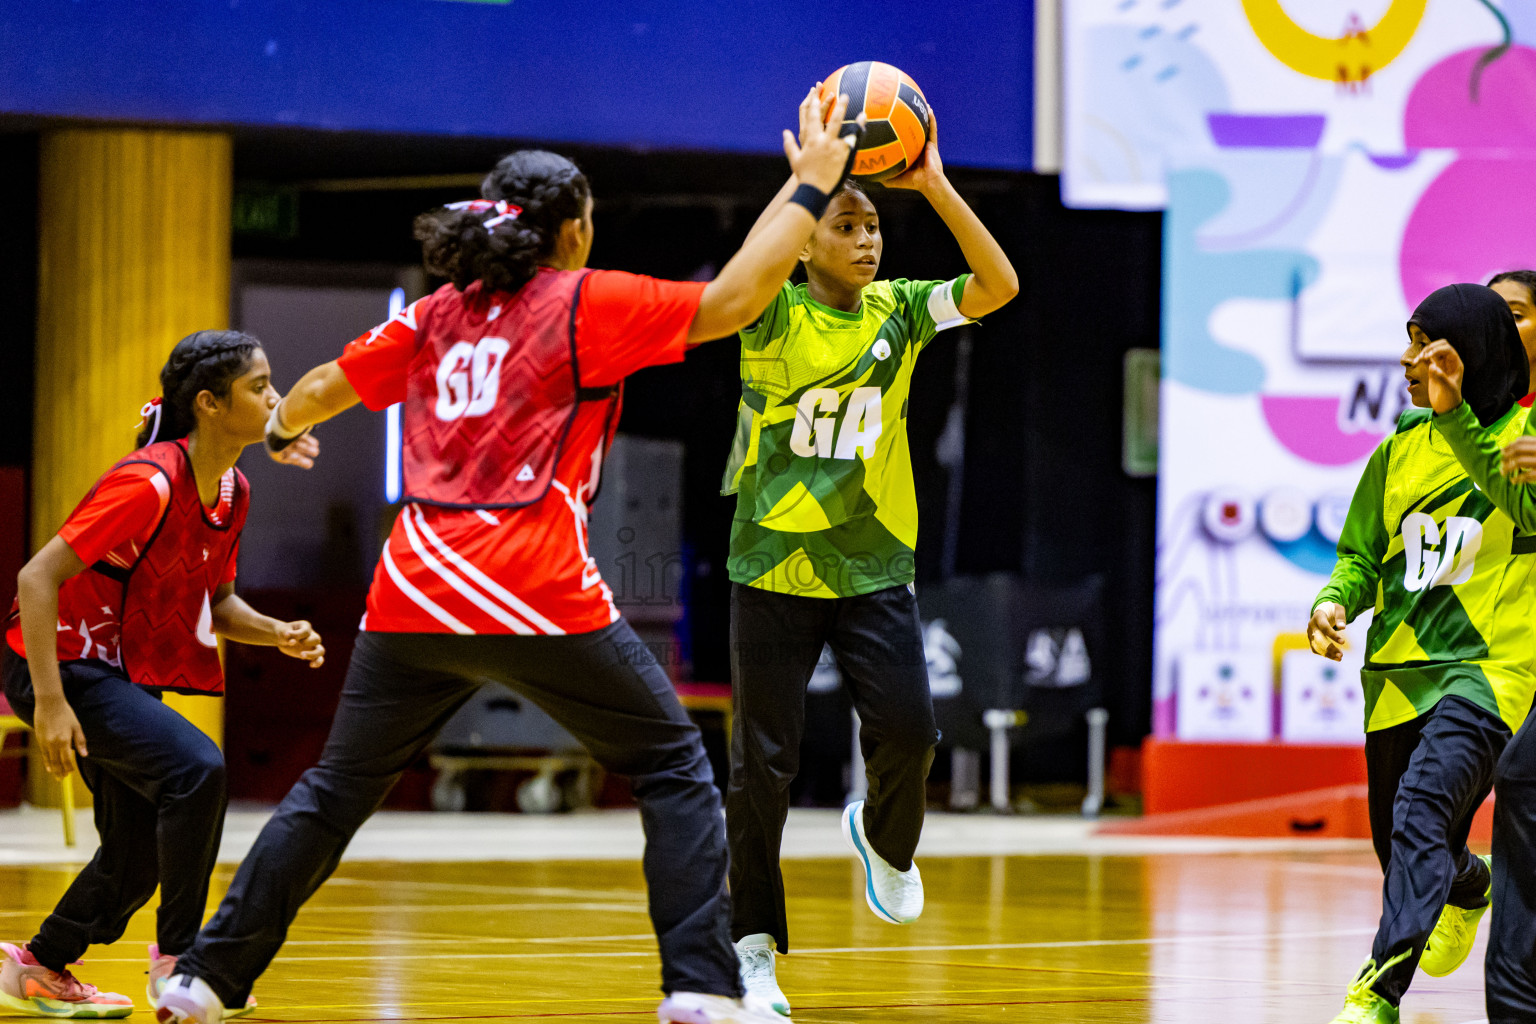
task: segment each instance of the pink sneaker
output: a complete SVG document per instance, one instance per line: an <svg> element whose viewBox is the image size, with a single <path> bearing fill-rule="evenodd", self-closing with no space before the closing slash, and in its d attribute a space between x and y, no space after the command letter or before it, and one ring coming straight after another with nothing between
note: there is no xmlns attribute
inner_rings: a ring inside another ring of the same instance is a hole
<svg viewBox="0 0 1536 1024"><path fill-rule="evenodd" d="M160 1009L160 997L167 981L174 974L178 958L170 955L162 955L157 944L152 944L148 946L149 964L147 994L151 1008L156 1010ZM224 1009L223 1020L243 1016L253 1011L257 1006L256 999L252 996L247 999L245 1007L237 1010Z"/></svg>
<svg viewBox="0 0 1536 1024"><path fill-rule="evenodd" d="M69 970L55 972L39 964L25 946L0 942L0 1005L20 1014L42 1017L92 1019L121 1018L133 1012L133 1002L121 994L99 992L97 988L76 979Z"/></svg>

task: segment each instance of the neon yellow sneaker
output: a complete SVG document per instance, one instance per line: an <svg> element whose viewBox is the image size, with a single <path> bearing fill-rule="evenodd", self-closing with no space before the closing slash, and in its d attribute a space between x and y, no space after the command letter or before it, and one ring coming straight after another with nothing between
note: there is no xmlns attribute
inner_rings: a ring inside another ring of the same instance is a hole
<svg viewBox="0 0 1536 1024"><path fill-rule="evenodd" d="M1469 955L1474 943L1479 922L1492 904L1485 902L1483 907L1471 910L1445 905L1434 929L1427 941L1419 966L1425 973L1438 977L1449 975L1460 967ZM1490 883L1484 899L1491 899L1491 857L1481 857L1490 868Z"/></svg>
<svg viewBox="0 0 1536 1024"><path fill-rule="evenodd" d="M1399 1009L1372 991L1371 987L1385 971L1408 957L1410 951L1405 951L1388 961L1378 969L1373 959L1367 960L1349 989L1342 1012L1335 1017L1330 1024L1399 1024Z"/></svg>

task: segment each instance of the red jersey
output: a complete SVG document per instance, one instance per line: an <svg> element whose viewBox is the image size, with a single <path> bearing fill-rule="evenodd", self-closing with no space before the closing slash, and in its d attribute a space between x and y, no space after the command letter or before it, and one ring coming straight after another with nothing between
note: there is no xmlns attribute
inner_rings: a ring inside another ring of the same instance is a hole
<svg viewBox="0 0 1536 1024"><path fill-rule="evenodd" d="M57 660L97 659L121 668L121 615L123 603L123 582L109 571L127 571L139 561L164 517L170 497L170 485L165 475L152 465L138 462L116 467L101 478L86 499L70 515L57 533L88 568L63 584L59 593L59 614L57 628ZM233 512L237 471L231 468L221 480L218 506L206 510L209 520L226 524ZM13 601L6 629L6 641L15 653L26 656L19 615L19 601ZM221 584L234 582L239 541L235 542L219 575Z"/></svg>
<svg viewBox="0 0 1536 1024"><path fill-rule="evenodd" d="M587 546L587 504L596 489L612 402L582 402L564 440L549 491L536 503L515 509L463 510L407 502L398 516L375 573L361 629L374 632L563 634L599 630L620 617ZM592 271L584 280L574 318L574 345L581 389L612 387L640 368L679 361L706 282L672 282L615 271ZM438 333L446 320L466 316L462 294L446 288L407 307L394 318L348 344L337 363L366 406L377 411L407 399L407 384L423 339L420 326L430 320ZM411 401L436 401L435 395L416 392ZM516 398L501 391L501 402Z"/></svg>
<svg viewBox="0 0 1536 1024"><path fill-rule="evenodd" d="M431 301L418 309L416 345L401 420L401 461L406 501L464 510L508 510L533 504L549 493L568 432L583 402L607 403L605 449L616 426L623 385L583 389L579 380L574 318L586 272L545 269L512 295L483 289L478 281L461 293L446 283Z"/></svg>

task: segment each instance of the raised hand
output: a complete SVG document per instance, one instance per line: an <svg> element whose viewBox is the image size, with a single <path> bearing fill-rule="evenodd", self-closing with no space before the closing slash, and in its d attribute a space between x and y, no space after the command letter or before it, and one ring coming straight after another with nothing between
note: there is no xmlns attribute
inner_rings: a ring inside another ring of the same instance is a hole
<svg viewBox="0 0 1536 1024"><path fill-rule="evenodd" d="M930 128L928 140L917 161L900 174L884 180L882 184L888 188L916 190L925 194L945 180L944 171L937 144L937 125L936 116L930 106Z"/></svg>
<svg viewBox="0 0 1536 1024"><path fill-rule="evenodd" d="M799 137L787 130L783 132L784 152L798 181L828 193L839 184L858 135L838 136L849 101L847 94L837 97L824 119L825 106L818 96L817 89L813 87L799 106ZM862 112L856 121L862 127L866 119Z"/></svg>
<svg viewBox="0 0 1536 1024"><path fill-rule="evenodd" d="M1458 352L1445 340L1436 340L1427 345L1415 360L1415 364L1424 366L1427 371L1427 385L1432 409L1437 415L1453 411L1462 401L1462 384L1464 372L1464 365Z"/></svg>

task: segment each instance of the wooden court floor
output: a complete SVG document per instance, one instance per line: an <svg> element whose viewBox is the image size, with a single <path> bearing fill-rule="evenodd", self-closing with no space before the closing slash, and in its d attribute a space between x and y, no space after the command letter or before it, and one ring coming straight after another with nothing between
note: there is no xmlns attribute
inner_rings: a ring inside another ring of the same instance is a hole
<svg viewBox="0 0 1536 1024"><path fill-rule="evenodd" d="M1272 1024L1332 1020L1352 972L1365 956L1379 909L1379 873L1368 852L930 858L922 862L928 907L919 923L900 929L875 920L864 905L852 860L786 861L794 954L778 963L798 1024L864 1024L868 1022L1158 1022ZM658 968L638 865L627 862L425 863L347 862L300 915L279 958L257 986L259 1021L521 1021L634 1022L654 1020ZM1482 1019L1482 939L1463 970L1445 980L1419 975L1402 1009L1410 1024L1461 1024ZM24 940L67 885L73 869L59 866L0 866L0 938ZM93 949L77 972L89 982L133 996L142 1009L130 1020L153 1020L143 1008L144 948L153 937L153 901L115 946ZM233 870L222 865L214 879L217 898Z"/></svg>

